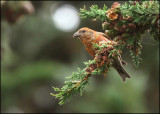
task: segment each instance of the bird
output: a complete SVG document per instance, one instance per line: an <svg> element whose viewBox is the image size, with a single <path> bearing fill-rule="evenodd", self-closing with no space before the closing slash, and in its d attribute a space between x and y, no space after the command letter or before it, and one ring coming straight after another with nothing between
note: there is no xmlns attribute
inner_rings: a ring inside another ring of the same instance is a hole
<svg viewBox="0 0 160 114"><path fill-rule="evenodd" d="M107 34L93 30L87 27L83 27L73 34L73 38L78 38L84 45L86 49L92 57L95 57L96 53L96 50L94 46L93 45L93 44L97 44L99 45L104 44L109 45L116 44L118 43L114 41L109 38ZM122 64L126 65L127 64L126 62L122 60L121 55L118 55L118 57L112 59L114 60L112 65L116 70L121 77L124 82L126 81L126 78L131 78L130 76L123 67Z"/></svg>

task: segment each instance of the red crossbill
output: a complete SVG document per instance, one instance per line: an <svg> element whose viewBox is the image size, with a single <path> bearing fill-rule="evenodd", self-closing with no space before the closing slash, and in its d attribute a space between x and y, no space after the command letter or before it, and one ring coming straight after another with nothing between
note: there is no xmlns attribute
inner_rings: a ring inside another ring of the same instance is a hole
<svg viewBox="0 0 160 114"><path fill-rule="evenodd" d="M93 30L86 27L80 29L75 33L74 33L73 37L75 38L79 38L81 42L85 45L86 50L89 52L92 57L95 57L96 54L96 50L94 46L93 47L93 43L100 45L103 44L110 45L117 44L117 42L115 42L109 39L109 38L106 34L99 32ZM125 78L130 78L129 74L126 72L122 65L122 64L126 64L127 63L123 61L120 55L119 55L115 58L112 59L114 60L112 65L116 70L119 74L123 80L124 81L127 79Z"/></svg>

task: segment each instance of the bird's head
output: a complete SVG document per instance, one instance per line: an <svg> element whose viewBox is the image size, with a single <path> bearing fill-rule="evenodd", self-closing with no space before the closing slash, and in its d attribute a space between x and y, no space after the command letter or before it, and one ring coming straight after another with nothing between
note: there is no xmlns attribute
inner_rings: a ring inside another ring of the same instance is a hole
<svg viewBox="0 0 160 114"><path fill-rule="evenodd" d="M94 37L92 37L94 34L94 30L90 29L86 27L79 29L78 31L74 33L73 38L79 38L82 42L86 40L88 40Z"/></svg>

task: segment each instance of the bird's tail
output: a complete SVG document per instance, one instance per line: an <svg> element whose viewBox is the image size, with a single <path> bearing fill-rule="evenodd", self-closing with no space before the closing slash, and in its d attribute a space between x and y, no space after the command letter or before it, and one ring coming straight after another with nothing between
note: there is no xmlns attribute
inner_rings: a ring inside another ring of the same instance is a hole
<svg viewBox="0 0 160 114"><path fill-rule="evenodd" d="M122 61L120 59L121 58L116 59L113 66L119 74L124 82L126 79L127 78L131 78L127 72L125 70L122 65Z"/></svg>
<svg viewBox="0 0 160 114"><path fill-rule="evenodd" d="M129 75L122 66L120 68L116 68L117 71L121 77L124 82L125 82L126 78L131 78Z"/></svg>

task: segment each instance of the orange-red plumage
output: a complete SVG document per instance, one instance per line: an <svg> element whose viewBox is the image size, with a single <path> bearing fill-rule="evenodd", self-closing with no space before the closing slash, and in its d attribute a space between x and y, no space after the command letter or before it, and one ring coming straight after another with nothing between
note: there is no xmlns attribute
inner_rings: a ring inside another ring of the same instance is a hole
<svg viewBox="0 0 160 114"><path fill-rule="evenodd" d="M96 44L100 45L105 43L108 46L112 46L113 44L117 44L117 43L111 40L109 40L109 38L106 34L99 32L93 30L86 27L80 29L72 36L75 38L79 38L82 43L84 44L86 49L90 54L91 55L94 57L96 53L96 49L94 48L93 43ZM126 78L130 78L130 77L127 72L126 72L122 66L123 62L124 63L126 62L122 61L120 54L115 60L114 58L113 66L117 71L120 75L122 78L124 82Z"/></svg>
<svg viewBox="0 0 160 114"><path fill-rule="evenodd" d="M81 29L80 28L79 32L84 31L85 31L84 35L82 32L80 40L81 40L81 41L85 46L86 49L94 58L95 54L95 50L92 43L99 44L104 42L104 43L108 42L108 43L112 42L103 36L106 34L99 32L95 31L85 27Z"/></svg>

